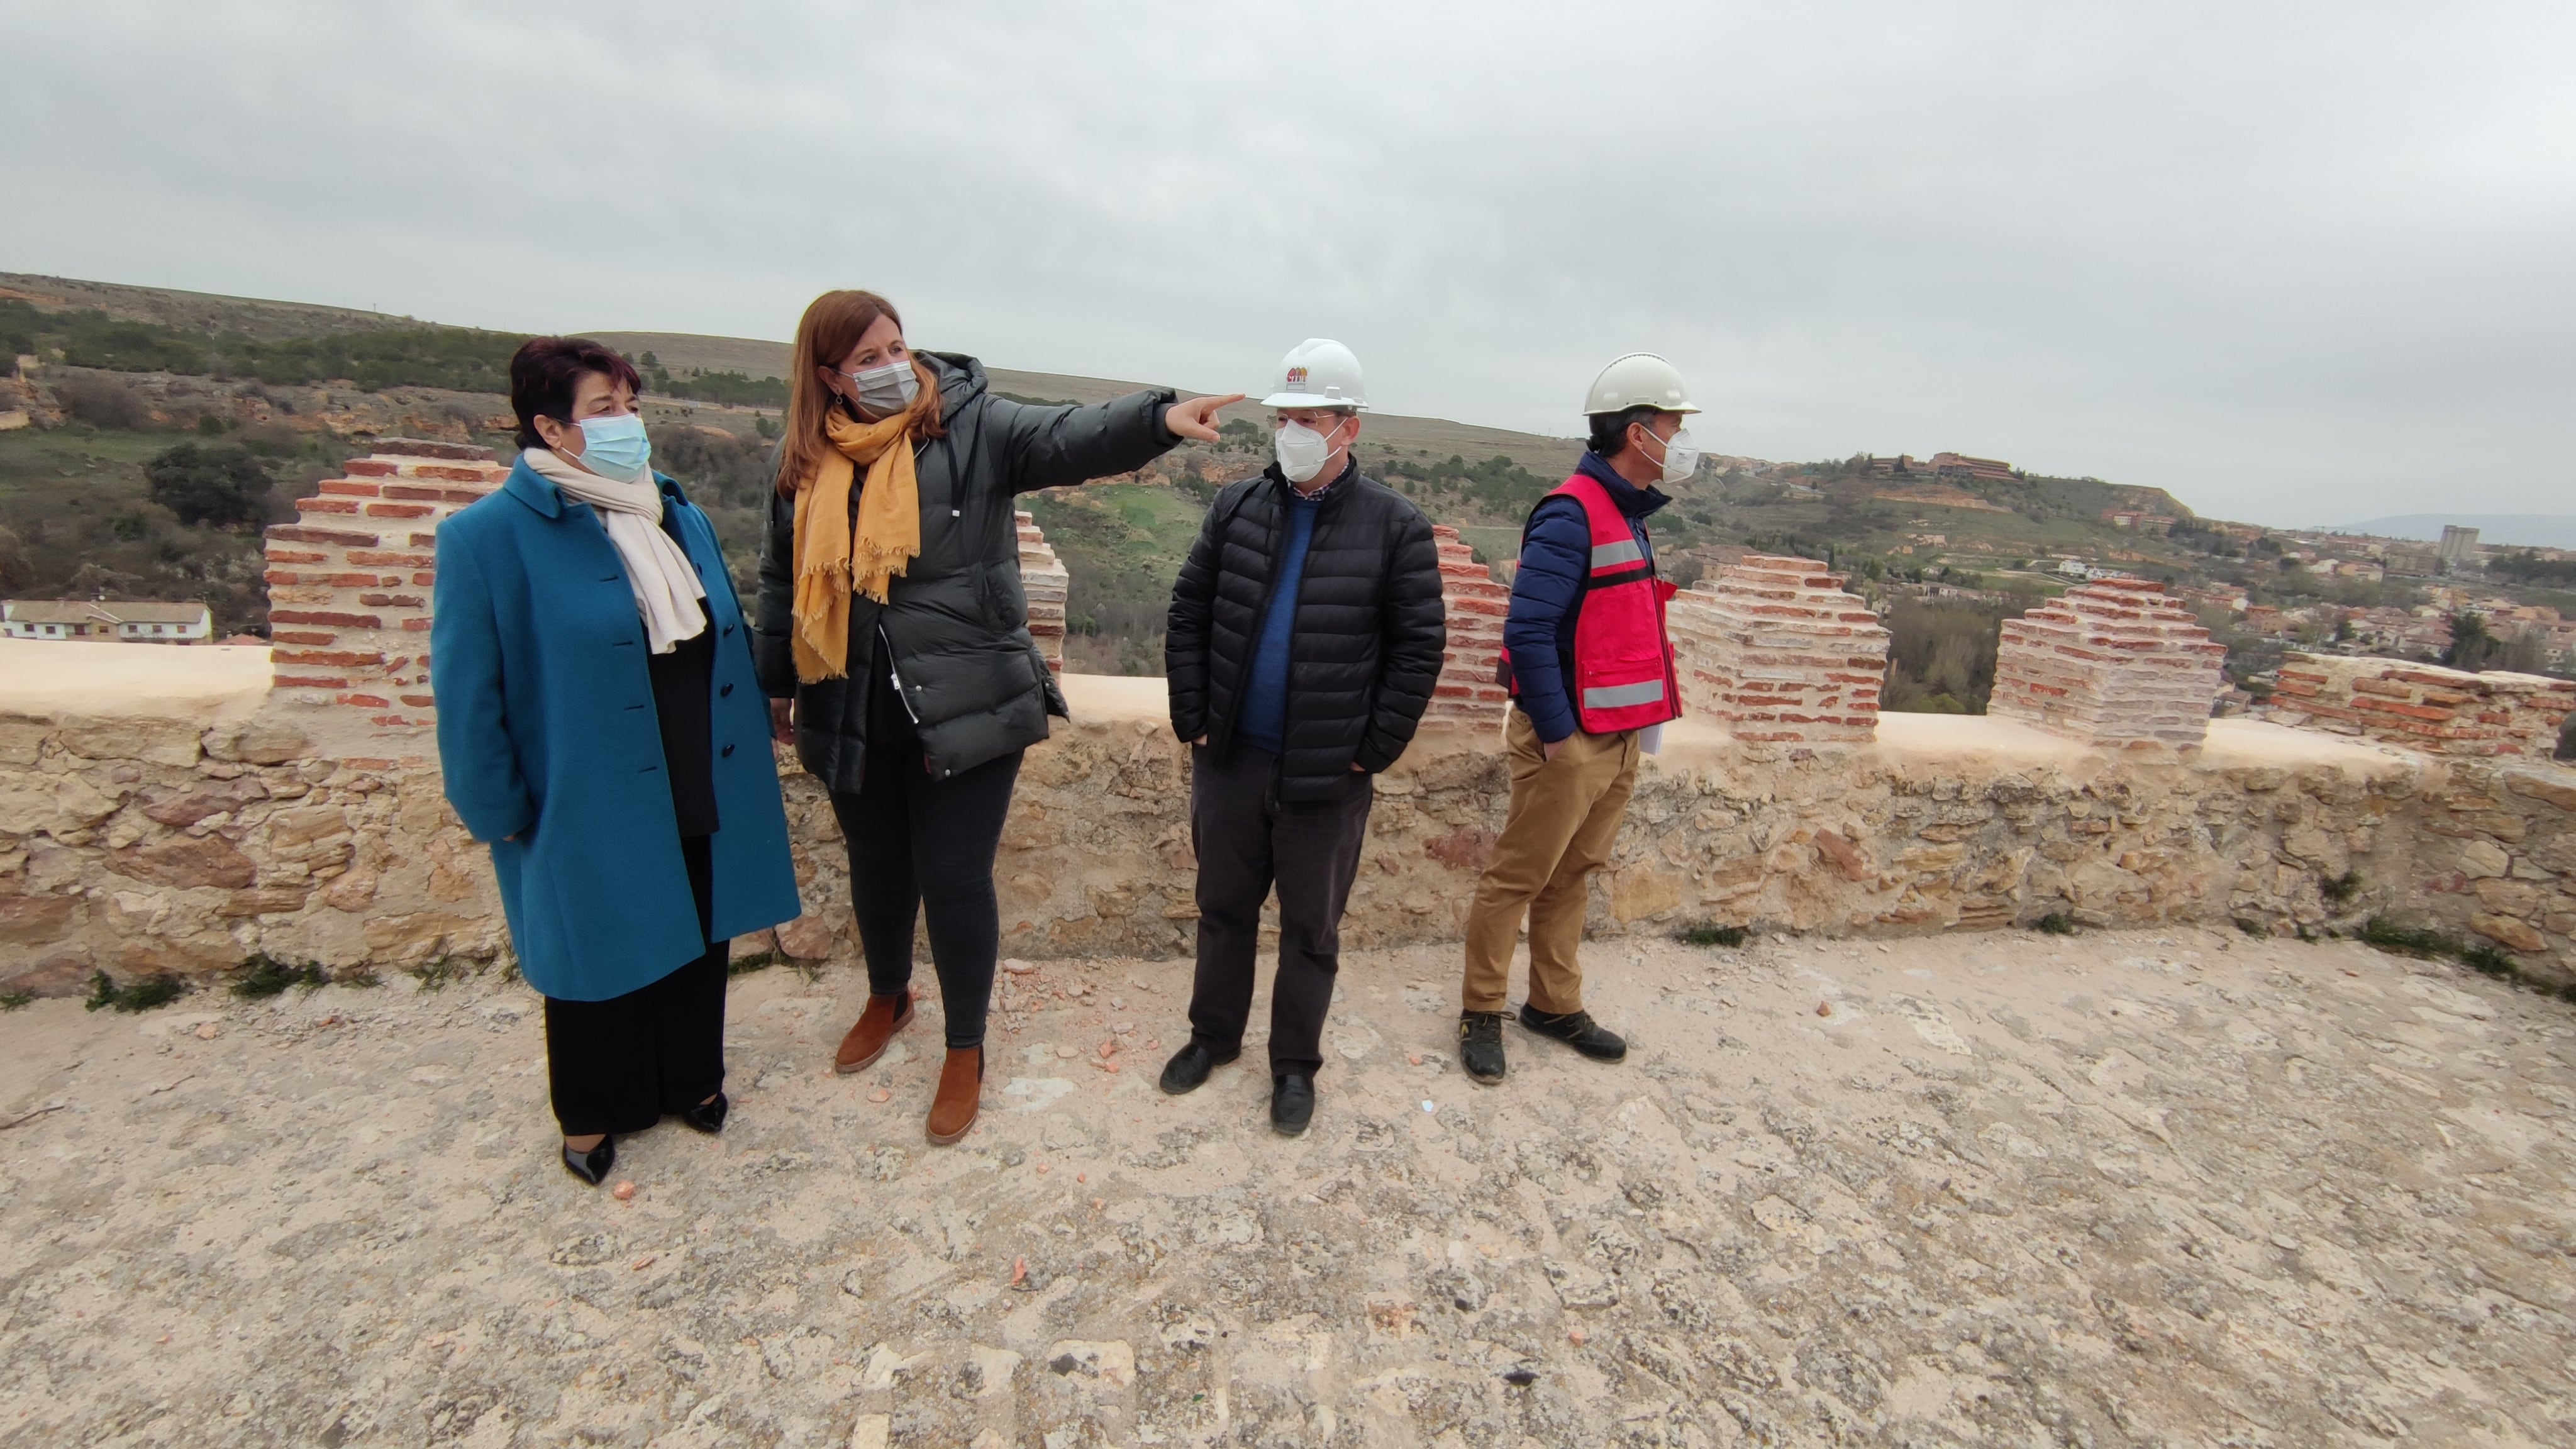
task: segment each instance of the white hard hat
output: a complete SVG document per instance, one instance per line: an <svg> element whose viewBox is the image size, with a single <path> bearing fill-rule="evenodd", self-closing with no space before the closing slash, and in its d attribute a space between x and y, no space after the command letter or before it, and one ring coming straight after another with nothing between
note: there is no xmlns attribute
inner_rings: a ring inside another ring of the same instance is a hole
<svg viewBox="0 0 2576 1449"><path fill-rule="evenodd" d="M1361 370L1354 354L1344 344L1326 339L1308 339L1289 351L1282 360L1272 391L1259 405L1272 408L1334 408L1358 411L1366 409Z"/></svg>
<svg viewBox="0 0 2576 1449"><path fill-rule="evenodd" d="M1651 407L1663 412L1692 413L1701 411L1689 402L1682 376L1669 362L1654 353L1636 352L1615 359L1596 376L1588 390L1583 411L1588 416L1617 413L1633 407Z"/></svg>

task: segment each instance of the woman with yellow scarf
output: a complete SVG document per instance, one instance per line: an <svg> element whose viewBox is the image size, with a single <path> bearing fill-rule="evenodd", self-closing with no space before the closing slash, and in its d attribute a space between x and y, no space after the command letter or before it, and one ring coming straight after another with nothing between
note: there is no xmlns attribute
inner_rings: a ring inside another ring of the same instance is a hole
<svg viewBox="0 0 2576 1449"><path fill-rule="evenodd" d="M910 987L916 918L925 914L949 1047L926 1125L931 1142L955 1143L979 1112L985 1027L1000 938L992 869L1023 750L1048 736L1047 714L1067 714L1060 690L1027 630L1014 514L1016 494L1130 472L1184 440L1216 441L1215 412L1240 397L1181 399L1158 388L1090 407L1026 405L994 394L975 358L910 350L893 305L869 291L832 291L814 300L797 327L786 422L762 559L755 652L782 739L791 731L804 767L827 787L845 839L871 997L835 1056L838 1071L855 1074L875 1061L914 1013Z"/></svg>

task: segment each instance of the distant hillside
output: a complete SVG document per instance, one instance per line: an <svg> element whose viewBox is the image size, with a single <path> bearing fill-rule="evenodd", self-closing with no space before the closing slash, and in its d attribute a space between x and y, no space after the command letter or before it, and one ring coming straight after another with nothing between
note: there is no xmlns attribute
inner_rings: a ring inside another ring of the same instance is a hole
<svg viewBox="0 0 2576 1449"><path fill-rule="evenodd" d="M209 598L229 627L254 627L263 616L255 519L214 530L176 514L148 480L183 445L216 450L274 518L353 446L394 432L510 446L504 372L521 333L452 327L373 312L0 273L0 343L38 359L25 383L0 378L0 412L23 407L37 426L0 435L0 591ZM2064 586L2049 570L2062 556L2175 581L2237 574L2260 583L2280 573L2269 558L2249 558L2258 531L2212 528L2164 492L2087 478L1960 478L1875 472L1868 458L1789 464L1712 453L1654 522L1660 558L1683 581L1750 548L1828 558L1865 590L1921 586L2005 603ZM1130 478L1033 495L1027 501L1069 564L1079 667L1158 669L1160 622L1170 579L1216 488L1263 468L1271 450L1257 401L1230 409L1220 444L1179 447ZM656 453L710 509L736 574L747 576L755 551L789 348L771 340L606 329L590 334L646 364ZM1362 463L1491 560L1510 556L1528 508L1576 465L1580 442L1440 419L1368 414L1358 452ZM1136 390L1143 382L1014 370L986 359L996 391L1030 401L1096 403ZM1254 357L1242 376L1193 381L1253 389L1264 370Z"/></svg>
<svg viewBox="0 0 2576 1449"><path fill-rule="evenodd" d="M1454 454L1472 463L1501 454L1538 471L1570 472L1581 452L1581 442L1432 418L1370 413L1363 424L1369 448L1392 449L1442 460ZM650 352L666 371L737 372L753 379L784 378L790 349L785 342L653 332L596 331L587 334L635 358ZM1160 384L1015 370L984 357L994 389L1019 398L1092 404L1113 399L1151 385L1170 385L1188 397L1204 392L1169 381ZM1259 420L1263 411L1250 401L1223 414L1229 419ZM1249 390L1257 385L1258 377L1247 377L1234 386Z"/></svg>
<svg viewBox="0 0 2576 1449"><path fill-rule="evenodd" d="M2445 524L2480 529L2480 543L2557 548L2576 548L2576 515L2542 514L2416 514L2384 517L2338 527L2333 532L2438 542Z"/></svg>
<svg viewBox="0 0 2576 1449"><path fill-rule="evenodd" d="M147 323L202 334L228 333L265 341L316 337L336 333L398 329L422 326L420 320L370 311L0 272L0 301L19 300L47 309L97 309L120 321Z"/></svg>

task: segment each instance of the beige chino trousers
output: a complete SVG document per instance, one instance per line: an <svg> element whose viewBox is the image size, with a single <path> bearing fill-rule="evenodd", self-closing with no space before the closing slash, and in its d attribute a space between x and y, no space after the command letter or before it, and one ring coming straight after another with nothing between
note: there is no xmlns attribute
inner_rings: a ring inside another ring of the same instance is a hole
<svg viewBox="0 0 2576 1449"><path fill-rule="evenodd" d="M1538 1011L1557 1014L1580 1011L1582 978L1577 956L1586 911L1588 875L1607 861L1631 794L1641 752L1637 732L1570 735L1551 761L1527 715L1516 706L1509 711L1505 743L1511 788L1506 824L1478 884L1466 925L1463 1007L1469 1011L1504 1011L1516 938L1526 912L1531 961L1527 1002Z"/></svg>

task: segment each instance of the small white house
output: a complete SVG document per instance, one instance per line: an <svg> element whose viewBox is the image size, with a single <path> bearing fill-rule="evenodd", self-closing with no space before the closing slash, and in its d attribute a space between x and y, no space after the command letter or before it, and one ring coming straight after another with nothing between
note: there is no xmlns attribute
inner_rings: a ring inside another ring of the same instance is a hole
<svg viewBox="0 0 2576 1449"><path fill-rule="evenodd" d="M203 602L11 601L0 602L0 636L16 639L175 643L203 642L211 638L211 613Z"/></svg>

